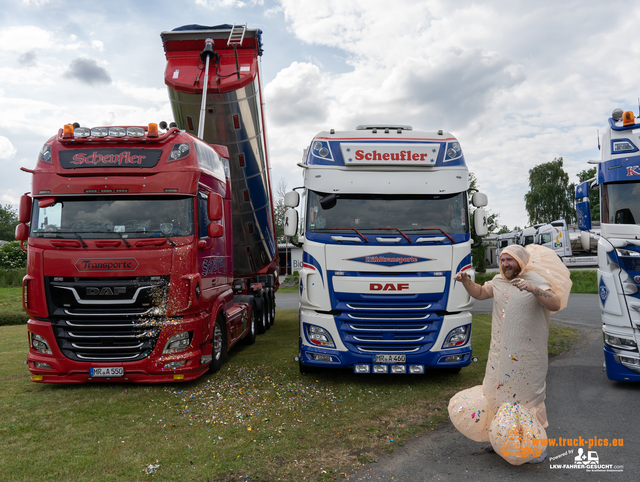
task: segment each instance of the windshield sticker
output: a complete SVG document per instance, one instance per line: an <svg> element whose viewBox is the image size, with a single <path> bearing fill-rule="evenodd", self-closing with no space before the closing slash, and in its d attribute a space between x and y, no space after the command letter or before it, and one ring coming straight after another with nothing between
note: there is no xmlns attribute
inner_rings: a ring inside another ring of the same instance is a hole
<svg viewBox="0 0 640 482"><path fill-rule="evenodd" d="M394 253L385 253L348 259L344 259L344 261L354 261L368 264L372 264L390 267L393 266L397 266L407 264L412 264L434 260L432 259Z"/></svg>

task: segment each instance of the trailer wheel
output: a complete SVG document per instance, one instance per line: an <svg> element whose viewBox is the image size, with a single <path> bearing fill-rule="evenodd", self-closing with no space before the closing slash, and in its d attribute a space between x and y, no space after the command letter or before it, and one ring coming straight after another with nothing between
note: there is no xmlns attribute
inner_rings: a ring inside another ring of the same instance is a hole
<svg viewBox="0 0 640 482"><path fill-rule="evenodd" d="M250 312L249 325L249 330L243 339L243 343L247 345L251 345L255 343L257 335L257 323L256 321L257 311L255 302L253 302L251 306Z"/></svg>
<svg viewBox="0 0 640 482"><path fill-rule="evenodd" d="M263 307L262 312L262 320L266 331L270 328L271 324L269 318L270 320L270 300L267 293L264 293L262 298L263 302L262 303Z"/></svg>
<svg viewBox="0 0 640 482"><path fill-rule="evenodd" d="M212 345L212 362L209 367L209 373L216 373L221 369L226 355L226 333L224 321L222 319L218 319L213 330L213 336L211 341Z"/></svg>
<svg viewBox="0 0 640 482"><path fill-rule="evenodd" d="M253 304L256 308L256 329L258 334L264 334L267 328L265 322L265 312L266 308L264 300L262 297L255 297Z"/></svg>
<svg viewBox="0 0 640 482"><path fill-rule="evenodd" d="M275 294L273 290L270 290L268 295L270 300L270 313L269 322L272 326L275 322L276 302L275 298Z"/></svg>

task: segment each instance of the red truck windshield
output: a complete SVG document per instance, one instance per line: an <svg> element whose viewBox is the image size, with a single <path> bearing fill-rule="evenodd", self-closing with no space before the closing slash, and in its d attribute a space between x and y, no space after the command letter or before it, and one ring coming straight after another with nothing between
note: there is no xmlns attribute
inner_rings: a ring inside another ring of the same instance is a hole
<svg viewBox="0 0 640 482"><path fill-rule="evenodd" d="M102 238L108 233L127 238L189 236L194 234L194 197L144 196L146 197L120 197L56 198L56 203L42 209L35 203L31 225L31 237L74 238L79 234L84 238Z"/></svg>

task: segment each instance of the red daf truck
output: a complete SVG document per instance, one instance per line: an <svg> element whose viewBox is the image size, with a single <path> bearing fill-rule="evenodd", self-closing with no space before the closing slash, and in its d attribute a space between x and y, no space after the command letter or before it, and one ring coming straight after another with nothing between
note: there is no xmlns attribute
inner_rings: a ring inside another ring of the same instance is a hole
<svg viewBox="0 0 640 482"><path fill-rule="evenodd" d="M192 380L209 371L219 371L228 350L242 339L250 344L275 321L275 292L278 287L277 250L257 58L261 55L260 30L225 25L217 27L189 26L162 34L167 60L166 78L176 121L170 125L86 127L68 124L46 142L31 173L32 191L21 198L16 236L28 253L27 274L23 282L23 305L28 314L29 369L35 382L64 383L117 381L132 382L163 382Z"/></svg>

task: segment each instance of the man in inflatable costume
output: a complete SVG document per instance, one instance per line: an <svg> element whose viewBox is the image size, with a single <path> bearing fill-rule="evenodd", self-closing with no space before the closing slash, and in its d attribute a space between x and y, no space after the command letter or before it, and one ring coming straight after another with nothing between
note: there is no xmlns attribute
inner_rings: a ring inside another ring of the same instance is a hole
<svg viewBox="0 0 640 482"><path fill-rule="evenodd" d="M465 272L457 273L455 280L462 283L470 296L479 300L493 298L491 343L483 384L458 393L450 401L448 409L453 424L463 434L474 441L491 442L488 451L492 449L513 465L541 462L546 456L545 447L537 444L535 439L546 439L547 416L544 402L548 364L549 314L565 309L572 284L568 271L553 250L536 245L523 246L511 245L502 250L500 257L500 273L482 286L473 282Z"/></svg>

